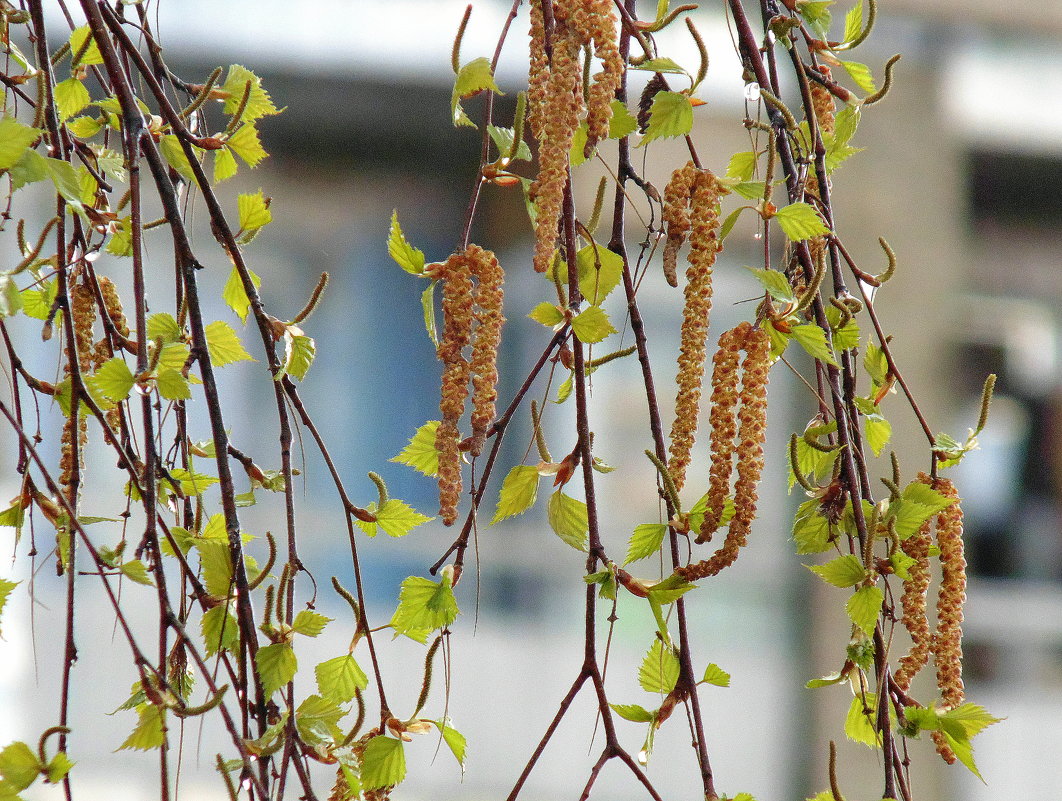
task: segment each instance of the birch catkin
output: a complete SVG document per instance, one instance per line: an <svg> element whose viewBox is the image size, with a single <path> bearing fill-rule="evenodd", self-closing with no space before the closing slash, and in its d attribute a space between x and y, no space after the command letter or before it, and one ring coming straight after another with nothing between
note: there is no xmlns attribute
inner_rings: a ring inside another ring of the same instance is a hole
<svg viewBox="0 0 1062 801"><path fill-rule="evenodd" d="M911 637L912 645L907 654L900 658L894 678L897 685L903 692L908 690L913 679L928 663L931 639L926 596L930 583L929 549L931 541L931 521L927 521L920 529L901 543L902 552L916 561L908 569L908 578L903 581L902 607L903 611L901 622Z"/></svg>
<svg viewBox="0 0 1062 801"><path fill-rule="evenodd" d="M691 229L690 201L698 171L693 162L689 162L674 172L664 190L663 200L662 217L666 232L666 237L663 254L664 272L669 284L677 287L677 254Z"/></svg>
<svg viewBox="0 0 1062 801"><path fill-rule="evenodd" d="M707 171L697 171L690 201L690 250L686 275L685 301L677 376L678 389L671 435L669 470L677 489L682 490L697 429L706 355L705 349L712 301L712 271L717 255L721 250L719 239L719 210L720 186L714 175Z"/></svg>
<svg viewBox="0 0 1062 801"><path fill-rule="evenodd" d="M475 314L477 322L474 338L470 368L472 376L473 390L471 421L472 437L469 450L472 456L478 456L482 449L488 428L495 419L498 375L497 359L504 317L502 311L504 274L495 254L476 245L470 245L466 253L477 282L474 301L477 310Z"/></svg>
<svg viewBox="0 0 1062 801"><path fill-rule="evenodd" d="M443 364L440 406L442 418L436 434L436 447L439 459L438 478L440 493L440 515L447 526L456 520L458 503L462 487L458 423L464 411L468 390L470 366L462 351L470 343L473 317L473 288L469 260L464 253L452 254L443 266L442 273L443 289L442 304L444 326L437 353Z"/></svg>
<svg viewBox="0 0 1062 801"><path fill-rule="evenodd" d="M76 361L83 380L92 372L94 351L93 330L96 314L95 300L91 289L81 283L71 283L68 290L71 321L74 336L76 353L66 349L67 363L65 369L67 375L73 374L72 364ZM75 463L81 460L81 447L87 443L87 422L85 416L76 414L76 406L65 422L61 439L59 484L65 488L68 502L72 505L76 504L76 493L73 486Z"/></svg>
<svg viewBox="0 0 1062 801"><path fill-rule="evenodd" d="M719 339L718 348L713 358L713 366L710 422L710 472L706 514L697 539L701 542L707 541L718 527L722 516L724 503L729 493L735 437L737 433L736 412L739 396L739 364L741 345L740 337L747 323L742 323L738 328L724 332Z"/></svg>

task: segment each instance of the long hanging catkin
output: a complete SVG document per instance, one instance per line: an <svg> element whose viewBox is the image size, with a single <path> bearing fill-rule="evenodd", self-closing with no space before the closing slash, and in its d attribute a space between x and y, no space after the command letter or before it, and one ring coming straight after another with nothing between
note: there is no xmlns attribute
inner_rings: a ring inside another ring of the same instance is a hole
<svg viewBox="0 0 1062 801"><path fill-rule="evenodd" d="M497 360L502 328L505 320L502 311L504 273L494 253L475 245L470 245L466 253L477 282L474 300L476 308L475 316L477 323L474 334L470 367L472 376L473 390L471 421L472 434L469 451L472 456L478 456L481 452L488 428L495 419L498 377Z"/></svg>
<svg viewBox="0 0 1062 801"><path fill-rule="evenodd" d="M443 365L440 406L442 418L436 434L436 446L439 461L438 478L440 493L440 515L446 525L450 525L457 519L457 507L462 487L458 423L464 411L468 390L470 366L462 351L471 341L473 314L473 286L469 261L464 252L450 255L440 271L443 285L442 304L444 323L437 354Z"/></svg>

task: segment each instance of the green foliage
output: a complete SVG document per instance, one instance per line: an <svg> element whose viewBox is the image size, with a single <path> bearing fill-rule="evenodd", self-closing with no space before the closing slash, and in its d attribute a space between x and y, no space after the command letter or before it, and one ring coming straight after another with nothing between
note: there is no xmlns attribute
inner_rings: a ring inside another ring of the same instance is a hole
<svg viewBox="0 0 1062 801"><path fill-rule="evenodd" d="M626 557L624 561L624 565L643 559L657 552L660 548L668 528L666 524L641 524L635 528L630 540Z"/></svg>
<svg viewBox="0 0 1062 801"><path fill-rule="evenodd" d="M374 522L357 521L357 525L370 537L375 537L379 529L392 537L402 537L409 533L416 527L435 519L419 513L403 501L390 497L383 505L377 508L375 501L365 508L377 518Z"/></svg>
<svg viewBox="0 0 1062 801"><path fill-rule="evenodd" d="M609 707L621 717L626 720L638 723L651 723L655 718L655 714L636 704L611 704L610 702Z"/></svg>
<svg viewBox="0 0 1062 801"><path fill-rule="evenodd" d="M391 620L391 625L397 634L405 634L422 641L427 633L450 625L457 617L459 610L453 594L450 572L444 571L437 583L426 578L411 576L402 582L398 606Z"/></svg>
<svg viewBox="0 0 1062 801"><path fill-rule="evenodd" d="M259 648L255 661L256 669L264 691L267 696L272 694L290 682L294 677L298 668L298 662L292 646L287 643L275 643Z"/></svg>
<svg viewBox="0 0 1062 801"><path fill-rule="evenodd" d="M436 434L440 421L428 421L416 431L408 444L397 456L393 457L390 461L407 465L427 476L432 477L438 473L438 452L435 446Z"/></svg>
<svg viewBox="0 0 1062 801"><path fill-rule="evenodd" d="M400 783L406 775L406 763L402 740L380 735L369 740L362 756L361 779L364 790L372 790L386 787Z"/></svg>
<svg viewBox="0 0 1062 801"><path fill-rule="evenodd" d="M642 146L658 138L670 138L684 136L690 133L693 123L693 109L688 96L677 92L663 91L656 94L651 107L648 126L644 136L638 146Z"/></svg>
<svg viewBox="0 0 1062 801"><path fill-rule="evenodd" d="M852 586L866 579L866 570L862 562L856 555L847 554L838 557L821 566L812 565L806 567L826 582L834 586L843 588Z"/></svg>
<svg viewBox="0 0 1062 801"><path fill-rule="evenodd" d="M462 66L456 78L451 99L451 118L455 126L477 127L468 116L462 107L460 101L486 90L492 91L498 94L503 94L500 90L495 81L490 61L484 56L473 60Z"/></svg>
<svg viewBox="0 0 1062 801"><path fill-rule="evenodd" d="M510 470L503 482L496 510L491 522L492 525L500 521L523 513L533 506L537 498L539 475L538 468L531 465L517 465Z"/></svg>
<svg viewBox="0 0 1062 801"><path fill-rule="evenodd" d="M679 660L673 649L657 639L653 643L643 660L640 667L638 676L641 687L649 693L668 693L673 690L678 680L680 669Z"/></svg>
<svg viewBox="0 0 1062 801"><path fill-rule="evenodd" d="M292 630L297 633L310 637L316 637L321 634L325 627L332 619L321 614L308 609L305 609L298 612L292 623Z"/></svg>
<svg viewBox="0 0 1062 801"><path fill-rule="evenodd" d="M588 523L586 503L565 495L559 488L550 497L547 508L547 518L552 529L564 542L578 550L587 551Z"/></svg>
<svg viewBox="0 0 1062 801"><path fill-rule="evenodd" d="M117 750L136 750L147 751L162 747L166 740L164 725L165 714L163 710L151 704L142 704L138 712L139 718L136 727Z"/></svg>
<svg viewBox="0 0 1062 801"><path fill-rule="evenodd" d="M319 664L315 667L315 675L320 695L326 698L331 698L341 703L350 702L355 696L357 690L364 690L368 685L368 677L351 654L333 658Z"/></svg>
<svg viewBox="0 0 1062 801"><path fill-rule="evenodd" d="M405 271L414 275L420 275L424 272L425 258L423 252L410 244L405 237L399 223L397 209L392 214L387 246L390 257Z"/></svg>
<svg viewBox="0 0 1062 801"><path fill-rule="evenodd" d="M805 202L797 202L778 209L774 216L787 237L794 241L801 241L831 232L814 208Z"/></svg>
<svg viewBox="0 0 1062 801"><path fill-rule="evenodd" d="M846 605L846 610L851 621L865 633L869 636L873 633L884 599L884 593L882 589L876 586L862 586L849 599Z"/></svg>
<svg viewBox="0 0 1062 801"><path fill-rule="evenodd" d="M223 321L216 321L207 325L205 329L208 349L212 363L219 367L240 361L248 360L255 361L244 348L237 334L229 324Z"/></svg>
<svg viewBox="0 0 1062 801"><path fill-rule="evenodd" d="M590 306L571 320L572 329L581 342L588 344L595 344L602 341L611 334L617 333L604 310L597 306Z"/></svg>
<svg viewBox="0 0 1062 801"><path fill-rule="evenodd" d="M700 682L721 687L729 687L731 678L730 674L714 663L709 663Z"/></svg>
<svg viewBox="0 0 1062 801"><path fill-rule="evenodd" d="M0 788L0 792L8 792L17 793L30 786L41 772L42 766L36 754L24 742L14 742L0 751L0 776L4 777Z"/></svg>

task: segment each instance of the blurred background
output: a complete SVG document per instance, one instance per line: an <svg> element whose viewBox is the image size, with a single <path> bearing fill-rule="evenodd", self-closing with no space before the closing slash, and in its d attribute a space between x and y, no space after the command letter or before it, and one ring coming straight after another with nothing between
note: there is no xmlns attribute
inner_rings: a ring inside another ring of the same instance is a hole
<svg viewBox="0 0 1062 801"><path fill-rule="evenodd" d="M999 375L992 415L975 454L953 472L964 500L970 579L965 648L968 697L1007 719L974 740L986 786L959 766L944 767L926 741L911 744L913 786L919 799L1054 801L1062 784L1062 508L1062 403L1057 365L1062 231L1062 4L895 0L881 4L875 33L856 55L880 80L887 56L903 53L892 94L865 114L853 144L866 149L835 173L837 228L858 263L871 273L885 268L876 238L886 236L900 258L899 273L876 297L900 365L933 428L962 440L976 421L981 384L989 371ZM215 67L240 62L260 75L283 114L260 123L270 159L220 188L234 212L236 192L264 189L275 219L246 251L269 310L281 318L299 310L322 270L333 278L322 306L305 326L319 352L302 390L358 504L376 497L366 471L381 472L394 494L430 515L437 505L434 482L390 461L420 424L437 416L437 364L421 322L420 283L389 261L385 243L392 209L398 210L406 236L432 260L443 260L456 245L475 173L479 136L449 124L450 47L465 4L448 0L328 1L296 6L275 0L172 0L150 6L168 63L178 75L198 83ZM737 566L690 597L698 660L716 662L733 675L731 688L702 687L710 752L720 791L769 799L802 799L826 787L826 741L841 743L842 786L850 799L880 798L876 752L842 740L847 688L803 689L806 680L840 669L848 634L841 593L816 582L795 556L788 532L798 497L786 495L786 441L814 412L807 389L780 365L772 373L768 464L753 541ZM448 712L470 742L467 776L427 738L407 748L412 764L404 798L496 799L507 793L580 667L583 559L549 532L541 502L533 512L478 532L478 566L461 582ZM85 721L70 738L80 798L136 799L155 794L153 755L112 754L135 724L130 711L103 717L125 700L134 677L101 590L86 579L73 698ZM637 365L628 358L594 373L592 407L596 454L619 470L599 477L607 549L620 553L634 525L660 519L652 472L641 452L651 445ZM22 585L5 608L0 701L0 743L35 737L58 718L53 692L61 647L63 608L41 601L61 587L52 565L38 556L34 607ZM525 316L549 291L530 266L530 233L519 190L487 186L472 240L497 252L508 274L500 404L507 403L548 340L542 327ZM732 153L749 149L741 72L720 2L692 12L712 57L693 136L705 165L722 174ZM307 441L300 485L303 556L323 586L333 574L350 584L345 536L327 473ZM424 574L454 536L435 521L402 541L363 541L371 616L389 618L402 577ZM577 794L599 749L586 693L545 752L522 797L534 801ZM731 234L717 268L711 339L748 315L758 286L741 266L762 264L762 246L747 219ZM608 670L616 702L654 704L636 684L637 667L652 638L648 610L621 597ZM652 270L640 289L662 399L670 405L682 297ZM264 404L260 364L226 367L223 386L229 408L255 411L226 423L270 467L272 408ZM677 718L661 730L648 773L668 799L698 793L683 722ZM182 731L182 797L220 798L210 764L223 743L189 722ZM499 67L498 125L510 124L515 93L526 85L526 10L521 9ZM901 395L884 401L906 481L929 465L925 439ZM464 60L492 53L510 2L477 0L462 50ZM349 613L323 594L317 608L337 619L320 639L299 645L304 666L344 652ZM638 152L640 171L659 188L683 157L679 145L662 141ZM204 229L198 233L204 295L218 297L230 267ZM418 689L423 649L395 642L384 667L408 679L408 706ZM555 455L571 450L572 403L547 405L544 424ZM495 484L531 445L526 414L508 432ZM627 773L610 765L594 793L597 799L638 797ZM278 505L267 499L240 515L248 532L277 529ZM684 33L659 36L661 53L695 69L696 52ZM160 234L154 291L159 311L171 306L166 241ZM587 214L601 168L589 162L575 172ZM145 778L113 783L118 764L142 760ZM618 304L610 306L620 332L607 350L634 343ZM0 466L0 498L18 492L12 465ZM619 721L625 745L637 753L643 728ZM5 575L28 579L24 541ZM151 616L150 589L129 585L129 592ZM100 496L85 500L87 514L114 514ZM96 267L123 276L126 265L106 255ZM554 398L560 378L536 386L538 398ZM58 790L35 787L26 798L54 798ZM217 299L212 319L236 320ZM56 43L66 36L60 15L52 15ZM0 430L0 452L11 453L10 433ZM443 714L441 690L426 711ZM476 121L481 100L465 103ZM101 542L117 539L100 524ZM848 3L834 7L838 26Z"/></svg>

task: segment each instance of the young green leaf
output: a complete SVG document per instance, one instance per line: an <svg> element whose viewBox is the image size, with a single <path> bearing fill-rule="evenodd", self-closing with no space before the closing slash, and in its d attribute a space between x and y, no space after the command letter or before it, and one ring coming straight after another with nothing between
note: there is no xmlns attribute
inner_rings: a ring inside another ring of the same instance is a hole
<svg viewBox="0 0 1062 801"><path fill-rule="evenodd" d="M462 768L464 767L467 744L466 737L451 725L448 719L438 721L432 721L440 730L442 737Z"/></svg>
<svg viewBox="0 0 1062 801"><path fill-rule="evenodd" d="M240 319L242 323L246 323L250 305L243 283L238 271L234 265L222 292L222 299ZM252 282L256 288L260 287L261 279L253 272L249 271Z"/></svg>
<svg viewBox="0 0 1062 801"><path fill-rule="evenodd" d="M785 274L777 270L771 269L757 269L746 267L761 284L766 292L775 300L782 303L791 303L795 301L794 292Z"/></svg>
<svg viewBox="0 0 1062 801"><path fill-rule="evenodd" d="M220 604L204 612L200 625L207 656L212 656L220 650L235 650L239 643L238 622L226 604Z"/></svg>
<svg viewBox="0 0 1062 801"><path fill-rule="evenodd" d="M252 123L244 123L226 141L226 146L249 166L253 168L268 156L261 143L257 129Z"/></svg>
<svg viewBox="0 0 1062 801"><path fill-rule="evenodd" d="M117 750L129 749L146 751L161 747L165 744L165 734L163 728L163 722L164 710L150 703L139 710L139 721L135 729Z"/></svg>
<svg viewBox="0 0 1062 801"><path fill-rule="evenodd" d="M955 503L956 499L944 495L921 481L914 481L902 490L902 500L920 504L928 509L931 515L942 511Z"/></svg>
<svg viewBox="0 0 1062 801"><path fill-rule="evenodd" d="M714 663L710 663L707 667L701 682L722 687L729 687L731 678L730 674Z"/></svg>
<svg viewBox="0 0 1062 801"><path fill-rule="evenodd" d="M369 740L362 755L361 776L363 790L374 790L398 784L403 780L406 774L406 764L402 741L391 737L380 735Z"/></svg>
<svg viewBox="0 0 1062 801"><path fill-rule="evenodd" d="M651 693L668 693L673 690L678 680L680 669L679 660L673 649L656 638L643 660L639 670L639 682L643 689Z"/></svg>
<svg viewBox="0 0 1062 801"><path fill-rule="evenodd" d="M421 293L421 299L425 329L432 343L438 348L439 344L435 317L434 293L439 280L432 280L426 289Z"/></svg>
<svg viewBox="0 0 1062 801"><path fill-rule="evenodd" d="M243 360L255 361L244 348L237 334L229 324L223 321L214 321L206 326L205 331L209 355L213 365L219 367Z"/></svg>
<svg viewBox="0 0 1062 801"><path fill-rule="evenodd" d="M577 252L577 268L579 277L580 291L585 299L593 306L599 305L618 285L622 278L624 264L622 257L602 245L589 244Z"/></svg>
<svg viewBox="0 0 1062 801"><path fill-rule="evenodd" d="M521 514L534 505L537 498L539 475L537 467L533 465L517 465L510 470L503 482L497 507L491 525L507 518Z"/></svg>
<svg viewBox="0 0 1062 801"><path fill-rule="evenodd" d="M637 120L629 111L625 105L619 100L615 100L611 101L612 115L609 122L608 139L619 139L634 133L637 129Z"/></svg>
<svg viewBox="0 0 1062 801"><path fill-rule="evenodd" d="M46 770L47 775L46 778L48 783L55 784L61 783L76 763L69 759L66 753L61 751L56 753L48 764Z"/></svg>
<svg viewBox="0 0 1062 801"><path fill-rule="evenodd" d="M852 41L857 38L862 31L863 7L862 0L859 0L846 14L844 32L842 42L847 43Z"/></svg>
<svg viewBox="0 0 1062 801"><path fill-rule="evenodd" d="M392 215L387 244L390 257L405 271L414 275L420 275L424 272L425 258L423 252L411 245L406 239L400 226L396 209Z"/></svg>
<svg viewBox="0 0 1062 801"><path fill-rule="evenodd" d="M884 448L888 443L891 437L891 433L892 429L889 421L879 414L873 414L865 416L865 424L867 444L870 446L876 456L880 456Z"/></svg>
<svg viewBox="0 0 1062 801"><path fill-rule="evenodd" d="M199 552L202 568L203 582L210 594L218 598L224 598L229 595L233 582L233 573L230 550L226 541L197 540L195 544Z"/></svg>
<svg viewBox="0 0 1062 801"><path fill-rule="evenodd" d="M547 512L548 522L555 533L565 542L580 551L587 551L588 525L587 508L585 503L564 494L560 489L552 494L548 503Z"/></svg>
<svg viewBox="0 0 1062 801"><path fill-rule="evenodd" d="M406 634L413 632L433 631L451 624L460 612L455 600L449 575L444 573L438 583L426 578L411 576L402 582L399 598L399 604L391 620L391 624L397 633Z"/></svg>
<svg viewBox="0 0 1062 801"><path fill-rule="evenodd" d="M0 786L0 798L6 789L13 793L17 793L31 785L40 773L42 766L37 756L27 744L17 741L0 750L0 776L3 776L3 782Z"/></svg>
<svg viewBox="0 0 1062 801"><path fill-rule="evenodd" d="M846 604L846 611L853 623L861 629L870 637L873 633L884 598L884 593L878 586L865 586L858 589L849 599Z"/></svg>
<svg viewBox="0 0 1062 801"><path fill-rule="evenodd" d="M680 93L668 91L661 91L656 94L650 110L649 121L646 132L638 146L644 145L657 138L668 138L684 136L692 131L693 117L693 108L688 97Z"/></svg>
<svg viewBox="0 0 1062 801"><path fill-rule="evenodd" d="M801 555L819 553L829 550L831 544L829 524L827 518L818 513L818 501L812 500L801 505L793 527L793 538L797 547L796 552Z"/></svg>
<svg viewBox="0 0 1062 801"><path fill-rule="evenodd" d="M477 127L464 111L460 104L460 100L474 95L481 91L488 90L492 91L499 95L503 94L500 90L495 81L490 61L484 56L473 60L462 66L456 78L451 99L451 112L454 125L459 126Z"/></svg>
<svg viewBox="0 0 1062 801"><path fill-rule="evenodd" d="M0 121L0 170L8 170L21 160L26 150L41 134L40 130L23 124L11 116L4 116Z"/></svg>
<svg viewBox="0 0 1062 801"><path fill-rule="evenodd" d="M777 210L774 217L777 221L788 238L794 241L801 241L809 238L826 234L830 231L814 208L805 202L796 202Z"/></svg>
<svg viewBox="0 0 1062 801"><path fill-rule="evenodd" d="M867 65L858 62L841 60L841 64L855 83L864 91L868 93L875 93L877 89L871 70Z"/></svg>
<svg viewBox="0 0 1062 801"><path fill-rule="evenodd" d="M835 366L837 362L827 343L825 331L813 323L793 326L790 332L792 339L796 341L814 358Z"/></svg>
<svg viewBox="0 0 1062 801"><path fill-rule="evenodd" d="M180 141L176 135L169 134L162 136L159 145L159 150L166 161L180 176L190 183L195 183L195 175L188 158L181 145Z"/></svg>
<svg viewBox="0 0 1062 801"><path fill-rule="evenodd" d="M377 510L375 503L370 503L367 509L378 519L374 522L357 521L358 526L370 537L375 537L379 528L392 537L406 536L414 528L433 519L417 512L402 500L390 498Z"/></svg>
<svg viewBox="0 0 1062 801"><path fill-rule="evenodd" d="M318 636L332 619L321 614L308 609L303 609L298 612L292 623L292 630L305 636L312 637Z"/></svg>
<svg viewBox="0 0 1062 801"><path fill-rule="evenodd" d="M667 524L649 524L639 524L635 529L630 539L627 554L623 564L626 565L647 557L657 552L660 548L667 531Z"/></svg>
<svg viewBox="0 0 1062 801"><path fill-rule="evenodd" d="M556 305L543 301L536 306L527 316L531 319L542 324L548 328L552 328L564 321L564 315Z"/></svg>
<svg viewBox="0 0 1062 801"><path fill-rule="evenodd" d="M648 723L653 721L655 717L654 713L637 704L610 704L609 705L612 710L623 719L637 723Z"/></svg>
<svg viewBox="0 0 1062 801"><path fill-rule="evenodd" d="M877 698L875 693L865 693L861 696L857 696L853 698L845 720L844 729L846 736L852 740L872 748L879 748L881 744L881 738L874 726Z"/></svg>
<svg viewBox="0 0 1062 801"><path fill-rule="evenodd" d="M847 554L836 558L824 565L805 565L810 570L831 585L843 588L853 586L866 579L866 570L859 558L851 554Z"/></svg>
<svg viewBox="0 0 1062 801"><path fill-rule="evenodd" d="M510 152L515 134L513 128L500 127L493 125L488 125L488 132L500 156L505 156ZM532 157L530 149L525 141L521 141L518 146L515 156L515 160L531 161Z"/></svg>
<svg viewBox="0 0 1062 801"><path fill-rule="evenodd" d="M258 649L256 660L256 666L265 694L269 696L289 683L295 676L298 665L296 656L291 645L287 643L274 643Z"/></svg>
<svg viewBox="0 0 1062 801"><path fill-rule="evenodd" d="M238 164L231 150L225 148L213 151L212 173L214 185L218 184L236 175L238 171Z"/></svg>
<svg viewBox="0 0 1062 801"><path fill-rule="evenodd" d="M344 737L344 733L340 731L337 725L339 720L346 714L346 710L340 707L334 699L314 695L310 695L300 704L295 713L296 726L301 740L312 747L327 746L339 741Z"/></svg>
<svg viewBox="0 0 1062 801"><path fill-rule="evenodd" d="M600 342L613 333L618 333L611 323L605 311L598 306L590 306L570 321L572 329L582 343L593 344Z"/></svg>
<svg viewBox="0 0 1062 801"><path fill-rule="evenodd" d="M224 83L219 89L227 94L224 104L224 113L230 115L237 111L246 90L247 83L252 84L241 118L245 122L250 122L265 116L279 113L268 93L261 85L261 79L253 72L240 65L231 65Z"/></svg>
<svg viewBox="0 0 1062 801"><path fill-rule="evenodd" d="M652 585L648 591L648 597L651 603L664 604L671 603L695 588L695 584L673 573L663 580Z"/></svg>
<svg viewBox="0 0 1062 801"><path fill-rule="evenodd" d="M14 589L21 582L16 582L0 579L0 616L1 616L9 596ZM9 524L0 519L0 525L9 525ZM19 509L21 513L21 507Z"/></svg>
<svg viewBox="0 0 1062 801"><path fill-rule="evenodd" d="M263 227L272 221L272 215L270 209L270 200L264 197L262 190L257 191L259 192L239 194L237 199L240 228L245 232L253 231Z"/></svg>
<svg viewBox="0 0 1062 801"><path fill-rule="evenodd" d="M75 56L80 52L82 56L75 62L70 65L74 67L81 65L86 66L105 63L96 43L92 41L85 47L86 40L91 38L90 26L86 24L72 31L69 40L71 54Z"/></svg>
<svg viewBox="0 0 1062 801"><path fill-rule="evenodd" d="M114 357L103 364L88 380L90 387L97 395L116 403L126 399L135 382L135 378L129 368L121 357Z"/></svg>
<svg viewBox="0 0 1062 801"><path fill-rule="evenodd" d="M60 121L63 122L83 110L91 101L90 94L82 82L76 78L72 77L54 85L53 94Z"/></svg>
<svg viewBox="0 0 1062 801"><path fill-rule="evenodd" d="M132 560L123 563L120 567L121 573L128 578L136 583L154 587L154 585L143 562L139 560Z"/></svg>
<svg viewBox="0 0 1062 801"><path fill-rule="evenodd" d="M181 329L176 320L172 315L163 312L150 315L147 319L147 335L150 340L162 339L164 344L181 341L183 337Z"/></svg>
<svg viewBox="0 0 1062 801"><path fill-rule="evenodd" d="M294 334L295 327L289 326L284 335L285 347L285 361L282 375L278 373L278 379L284 374L290 375L297 380L303 381L315 358L315 343L314 339L303 334Z"/></svg>
<svg viewBox="0 0 1062 801"><path fill-rule="evenodd" d="M357 690L364 690L368 685L368 677L358 664L352 654L334 658L318 664L315 668L315 674L319 691L322 696L344 703L354 699Z"/></svg>
<svg viewBox="0 0 1062 801"><path fill-rule="evenodd" d="M637 64L632 64L629 68L637 70L670 74L688 74L685 69L670 58L664 57L659 57L646 60Z"/></svg>
<svg viewBox="0 0 1062 801"><path fill-rule="evenodd" d="M435 442L439 421L429 421L417 430L407 445L397 456L393 457L390 461L407 465L427 476L434 477L438 471L438 452L435 446Z"/></svg>
<svg viewBox="0 0 1062 801"><path fill-rule="evenodd" d="M755 173L757 162L757 154L753 151L746 151L733 154L729 161L726 176L732 178L736 178L742 181L748 181L752 179Z"/></svg>

